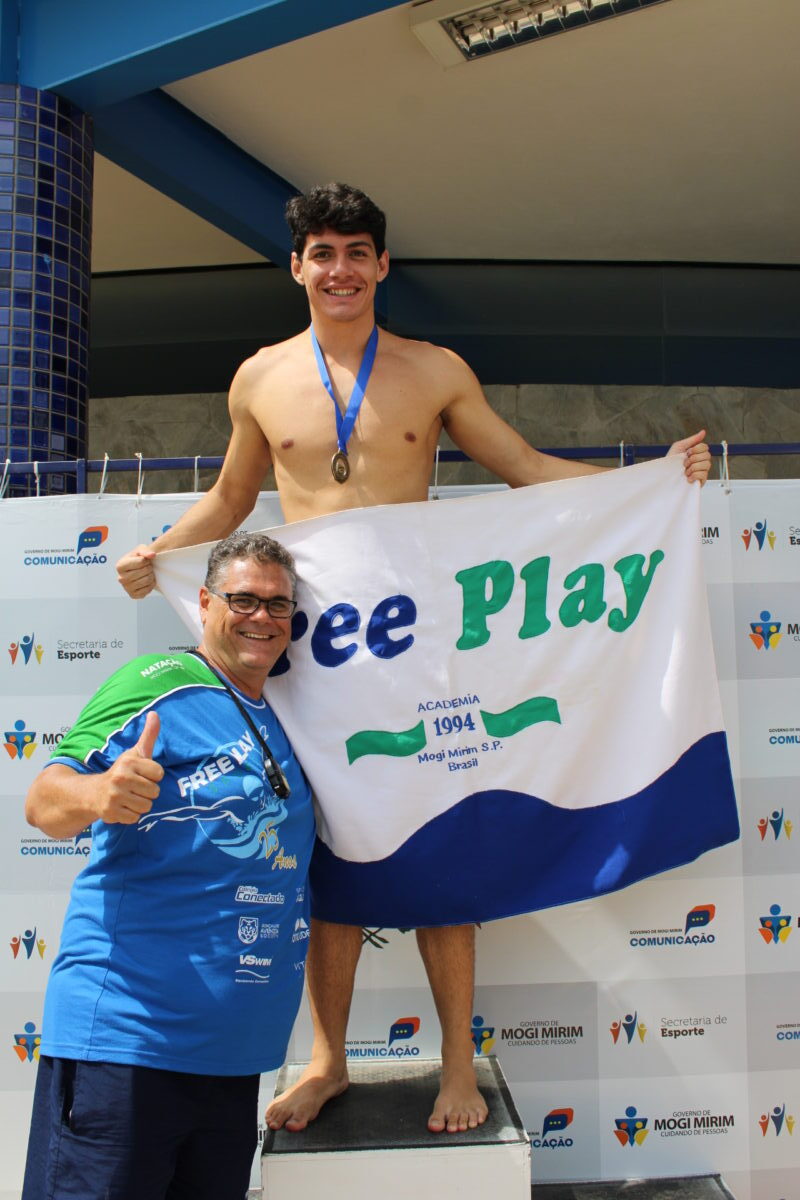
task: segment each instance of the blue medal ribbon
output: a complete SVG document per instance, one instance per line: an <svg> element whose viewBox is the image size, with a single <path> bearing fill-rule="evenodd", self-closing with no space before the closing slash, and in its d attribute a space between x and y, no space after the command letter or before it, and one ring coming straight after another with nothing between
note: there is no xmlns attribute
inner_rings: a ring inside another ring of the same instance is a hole
<svg viewBox="0 0 800 1200"><path fill-rule="evenodd" d="M347 452L347 443L354 427L373 366L378 342L378 326L374 326L365 349L354 386L344 416L341 412L323 353L312 325L311 330L311 338L320 377L333 402L336 420L338 452L346 458Z"/></svg>

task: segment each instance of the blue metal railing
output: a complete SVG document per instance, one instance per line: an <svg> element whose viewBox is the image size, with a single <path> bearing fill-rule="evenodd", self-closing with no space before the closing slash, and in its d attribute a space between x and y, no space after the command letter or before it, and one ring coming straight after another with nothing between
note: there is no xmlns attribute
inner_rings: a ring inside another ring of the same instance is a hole
<svg viewBox="0 0 800 1200"><path fill-rule="evenodd" d="M4 496L10 482L18 477L35 476L44 477L50 474L75 475L77 493L86 493L89 474L101 474L105 472L144 472L170 470L183 470L220 469L224 456L211 456L146 458L142 456L117 459L81 459L65 461L13 462L6 460L0 482L0 497ZM543 452L567 459L620 459L626 467L641 459L651 459L665 455L668 445L623 443L612 446L541 448ZM728 457L785 455L800 455L800 442L778 443L746 443L728 444L726 448ZM439 462L470 462L467 455L458 450L440 450ZM710 444L711 455L722 458L724 451L723 444Z"/></svg>

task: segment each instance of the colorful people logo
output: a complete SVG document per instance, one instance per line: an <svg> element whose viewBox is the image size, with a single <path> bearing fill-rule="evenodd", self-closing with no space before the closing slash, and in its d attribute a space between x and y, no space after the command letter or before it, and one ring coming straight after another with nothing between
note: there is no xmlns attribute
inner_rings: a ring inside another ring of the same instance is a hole
<svg viewBox="0 0 800 1200"><path fill-rule="evenodd" d="M26 959L30 959L33 953L34 948L38 951L39 957L43 959L46 946L44 939L40 937L37 940L37 929L26 929L22 935L14 935L11 939L9 944L14 958L16 959L19 953L20 947L24 947L26 954Z"/></svg>
<svg viewBox="0 0 800 1200"><path fill-rule="evenodd" d="M757 648L767 650L776 648L782 637L781 628L782 622L773 620L771 614L768 610L763 610L758 621L750 623L750 639Z"/></svg>
<svg viewBox="0 0 800 1200"><path fill-rule="evenodd" d="M472 1022L471 1035L476 1055L489 1055L495 1042L495 1027L489 1027L484 1024L484 1019L479 1015L475 1015Z"/></svg>
<svg viewBox="0 0 800 1200"><path fill-rule="evenodd" d="M647 1127L648 1118L639 1117L635 1106L629 1106L625 1111L625 1117L615 1119L615 1125L614 1134L621 1145L626 1146L643 1145L648 1133Z"/></svg>
<svg viewBox="0 0 800 1200"><path fill-rule="evenodd" d="M749 550L752 540L756 544L759 551L763 550L765 543L769 545L770 549L774 550L776 538L775 531L767 531L767 522L765 518L755 523L750 529L744 529L741 536L746 550Z"/></svg>
<svg viewBox="0 0 800 1200"><path fill-rule="evenodd" d="M17 720L12 731L5 731L5 749L12 759L30 758L37 747L36 738L36 732L25 729L25 720Z"/></svg>
<svg viewBox="0 0 800 1200"><path fill-rule="evenodd" d="M759 832L762 842L765 839L768 828L772 828L774 836L776 842L782 833L790 840L793 829L793 823L791 819L785 818L784 809L773 811L768 818L764 817L759 818L756 826Z"/></svg>
<svg viewBox="0 0 800 1200"><path fill-rule="evenodd" d="M28 1062L39 1061L39 1048L42 1035L36 1032L35 1022L27 1022L24 1027L24 1032L15 1034L13 1050L21 1062Z"/></svg>
<svg viewBox="0 0 800 1200"><path fill-rule="evenodd" d="M786 1113L786 1107L785 1103L781 1106L775 1106L770 1114L763 1113L758 1121L763 1137L766 1137L771 1122L775 1131L775 1136L780 1136L784 1129L791 1135L796 1122L794 1116Z"/></svg>
<svg viewBox="0 0 800 1200"><path fill-rule="evenodd" d="M21 664L27 665L34 656L36 663L41 663L43 654L43 646L35 641L35 633L25 635L15 642L13 641L9 644L8 651L11 659L12 665L16 664L18 657Z"/></svg>
<svg viewBox="0 0 800 1200"><path fill-rule="evenodd" d="M792 917L787 914L782 914L780 904L772 904L770 908L769 915L760 917L760 925L759 932L766 944L776 944L786 942L792 930Z"/></svg>
<svg viewBox="0 0 800 1200"><path fill-rule="evenodd" d="M638 1034L640 1042L644 1041L647 1030L644 1024L638 1022L638 1014L634 1012L612 1022L610 1027L610 1031L614 1044L618 1043L620 1033L624 1031L629 1046L632 1042L634 1034Z"/></svg>

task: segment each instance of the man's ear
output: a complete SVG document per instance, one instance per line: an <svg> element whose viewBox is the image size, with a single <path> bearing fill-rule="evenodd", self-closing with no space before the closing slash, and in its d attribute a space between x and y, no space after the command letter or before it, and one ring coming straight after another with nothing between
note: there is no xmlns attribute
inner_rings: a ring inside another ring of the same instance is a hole
<svg viewBox="0 0 800 1200"><path fill-rule="evenodd" d="M388 274L389 270L389 256L388 251L384 250L383 254L379 256L377 261L378 265L377 280L378 282L382 282Z"/></svg>
<svg viewBox="0 0 800 1200"><path fill-rule="evenodd" d="M199 613L201 624L205 626L210 599L210 594L205 586L201 586L199 594Z"/></svg>
<svg viewBox="0 0 800 1200"><path fill-rule="evenodd" d="M302 286L304 286L303 269L302 259L292 250L290 266L292 276L295 281Z"/></svg>

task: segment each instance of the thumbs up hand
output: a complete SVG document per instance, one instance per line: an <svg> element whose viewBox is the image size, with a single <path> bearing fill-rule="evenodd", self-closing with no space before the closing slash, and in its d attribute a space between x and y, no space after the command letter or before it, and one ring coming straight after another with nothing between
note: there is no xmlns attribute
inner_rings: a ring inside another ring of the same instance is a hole
<svg viewBox="0 0 800 1200"><path fill-rule="evenodd" d="M97 818L107 823L135 824L141 816L149 812L160 791L159 783L164 774L163 767L151 757L160 731L160 717L152 710L147 716L141 736L134 747L120 755L112 767L100 777L102 781L97 799Z"/></svg>
<svg viewBox="0 0 800 1200"><path fill-rule="evenodd" d="M160 718L157 712L151 710L147 715L142 733L134 749L141 757L151 760L156 741L160 731Z"/></svg>

